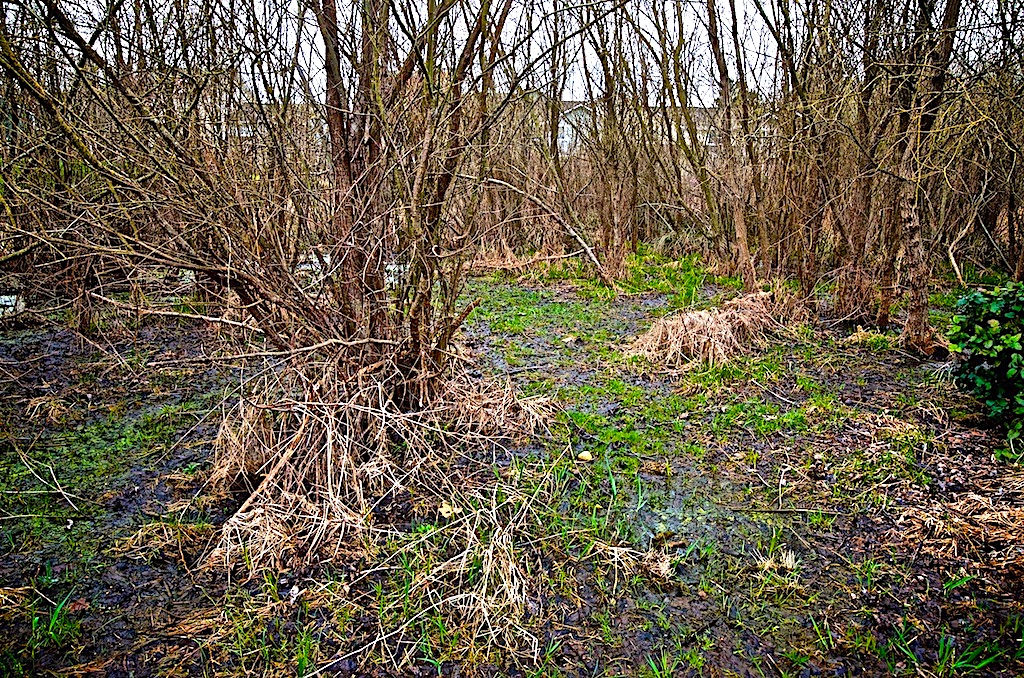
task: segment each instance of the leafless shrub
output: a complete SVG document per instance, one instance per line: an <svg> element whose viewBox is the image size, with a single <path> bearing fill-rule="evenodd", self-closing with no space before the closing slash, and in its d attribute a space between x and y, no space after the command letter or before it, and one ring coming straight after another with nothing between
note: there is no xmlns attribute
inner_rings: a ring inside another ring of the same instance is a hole
<svg viewBox="0 0 1024 678"><path fill-rule="evenodd" d="M522 443L531 435L545 431L553 409L546 399L518 397L512 387L468 378L463 371L452 371L433 394L414 408L399 408L389 394L389 386L405 378L394 363L360 367L323 352L289 359L282 365L267 365L245 388L245 396L226 418L219 435L209 485L214 490L247 492L246 500L223 527L206 565L240 567L243 572L348 557L354 548L372 556L373 572L406 557L420 563L410 596L418 600L418 613L395 628L384 628L371 644L385 652L390 638L426 615L440 616L464 631L465 647L502 648L511 652L536 652L536 641L520 625L527 600L539 597L525 568L539 553L529 542L540 511L554 486L544 478L533 492L524 491L514 475L495 475L491 451ZM428 533L411 531L409 521L432 524ZM131 553L147 553L133 541ZM404 502L409 502L404 513L395 511Z"/></svg>
<svg viewBox="0 0 1024 678"><path fill-rule="evenodd" d="M24 263L25 250L73 268L67 295L84 332L101 304L142 315L181 313L148 307L139 278L188 272L196 289L186 300L194 317L247 331L233 352L290 355L287 364L257 380L222 432L218 473L253 480L250 496L225 535L254 541L246 547L252 562L265 562L289 547L313 560L319 547L362 527L369 498L413 483L424 458L450 431L473 432L501 424L512 412L481 386L474 391L451 371L455 334L473 307L459 300L479 235L476 212L487 176L487 160L509 137L490 133L517 106L523 80L535 67L536 55L519 50L529 33L511 22L512 3L443 3L437 6L303 2L288 5L208 0L99 7L86 0L58 4L44 0L44 12L25 5L3 9L0 60L6 90L18 95L3 106L16 120L0 161L0 257Z"/></svg>

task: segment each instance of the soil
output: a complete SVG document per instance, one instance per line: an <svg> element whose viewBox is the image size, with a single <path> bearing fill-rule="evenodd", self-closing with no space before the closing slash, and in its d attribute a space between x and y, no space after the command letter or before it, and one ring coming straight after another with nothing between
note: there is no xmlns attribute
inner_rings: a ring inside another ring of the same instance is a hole
<svg viewBox="0 0 1024 678"><path fill-rule="evenodd" d="M209 326L148 317L138 329L119 325L90 338L52 327L7 328L0 335L0 491L0 675L288 675L322 669L324 674L354 676L416 675L727 676L1024 675L1024 549L1024 479L1019 467L996 459L1004 435L949 379L949 364L922 361L881 338L872 346L848 342L849 330L819 326L783 331L724 368L670 371L624 358L625 348L655 317L673 311L670 295L650 292L595 300L574 284L475 281L469 292L485 300L462 334L481 377L511 379L524 393L548 396L561 408L551 436L509 453L543 459L556 448L589 453L593 460L574 462L571 489L558 512L593 531L595 548L553 548L538 564L526 626L537 636L538 656L525 661L500 652L477 658L428 657L412 634L398 633L382 647L411 660L396 669L385 653L348 655L382 631L374 612L374 587L388 584L386 574L362 579L356 588L327 588L374 564L357 548L327 564L249 576L204 564L218 528L245 497L211 491L205 482L223 409L235 399L239 369L201 359L217 342ZM414 529L408 495L379 504L380 520ZM627 550L637 566L618 565L599 555L604 545ZM701 299L719 299L723 288L706 286Z"/></svg>
<svg viewBox="0 0 1024 678"><path fill-rule="evenodd" d="M111 331L102 338L86 338L65 329L29 328L6 332L0 342L0 367L6 377L0 387L3 426L0 511L4 547L0 562L0 580L8 606L0 618L4 649L0 672L45 674L72 666L101 668L109 675L129 675L144 641L212 596L222 595L228 579L214 570L190 571L181 557L142 554L125 548L125 541L144 525L174 519L172 508L195 497L202 485L201 469L209 464L219 411L203 409L220 401L231 388L231 372L204 365L190 369L150 369L142 360L186 360L200 355L213 338L207 328L175 322L148 325L134 332ZM202 518L214 526L225 520L237 502L230 499L205 505ZM64 614L51 626L52 610L63 602ZM197 508L178 509L184 520L195 517ZM74 642L63 643L65 630Z"/></svg>

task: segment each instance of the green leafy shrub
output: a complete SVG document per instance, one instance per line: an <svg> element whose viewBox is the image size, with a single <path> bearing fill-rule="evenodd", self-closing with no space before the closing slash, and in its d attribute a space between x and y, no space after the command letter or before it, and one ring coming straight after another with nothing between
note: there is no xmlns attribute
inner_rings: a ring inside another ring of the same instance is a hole
<svg viewBox="0 0 1024 678"><path fill-rule="evenodd" d="M990 292L976 290L958 301L950 329L951 348L961 354L956 374L957 384L983 401L989 409L991 416L1006 423L1011 444L1024 433L1024 358L1021 341L1024 330L1024 283L1011 283Z"/></svg>

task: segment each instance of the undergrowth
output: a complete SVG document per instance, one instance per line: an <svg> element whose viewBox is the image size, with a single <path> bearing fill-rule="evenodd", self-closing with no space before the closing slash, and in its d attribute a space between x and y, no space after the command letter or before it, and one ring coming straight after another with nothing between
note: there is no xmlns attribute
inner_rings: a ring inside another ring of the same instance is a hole
<svg viewBox="0 0 1024 678"><path fill-rule="evenodd" d="M1024 283L1009 283L990 292L977 290L958 301L950 329L951 348L962 355L956 373L957 383L980 399L993 417L1006 425L1010 449L1003 454L1018 461L1024 455L1024 451L1015 450L1024 429L1024 352L1022 348L1022 335L1024 331Z"/></svg>

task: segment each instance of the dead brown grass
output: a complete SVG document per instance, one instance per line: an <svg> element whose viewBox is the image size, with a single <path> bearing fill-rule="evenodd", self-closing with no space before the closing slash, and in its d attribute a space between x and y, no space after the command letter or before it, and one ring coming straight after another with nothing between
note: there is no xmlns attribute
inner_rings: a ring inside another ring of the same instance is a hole
<svg viewBox="0 0 1024 678"><path fill-rule="evenodd" d="M922 549L940 558L969 558L977 568L992 569L1012 568L1024 573L1024 473L1015 472L999 478L982 480L972 489L952 501L908 507L906 520L900 527L902 538L919 543Z"/></svg>
<svg viewBox="0 0 1024 678"><path fill-rule="evenodd" d="M538 278L551 268L566 260L578 257L584 250L565 252L563 248L550 247L529 256L522 256L513 251L506 243L502 242L495 247L479 251L470 265L470 272L475 275L487 275L495 273L504 273L522 278Z"/></svg>
<svg viewBox="0 0 1024 678"><path fill-rule="evenodd" d="M480 383L458 374L442 382L442 388L413 412L399 411L387 389L396 376L362 373L349 380L333 364L306 364L298 368L267 372L226 418L216 442L216 457L210 481L213 487L230 488L248 487L249 497L225 526L221 555L228 556L236 546L244 548L249 562L282 565L294 557L307 562L326 547L328 551L352 533L372 529L375 504L431 479L453 456L474 446L486 445L488 436L519 438L542 428L547 415L545 400L517 398L511 387Z"/></svg>
<svg viewBox="0 0 1024 678"><path fill-rule="evenodd" d="M543 430L552 412L547 400L519 398L510 385L481 382L456 371L441 383L441 388L413 411L400 411L385 389L396 375L359 373L343 377L336 365L328 361L265 371L234 411L228 414L217 441L211 484L225 491L247 486L249 497L223 527L219 544L208 559L211 565L292 567L320 560L345 560L354 548L374 563L374 571L394 569L401 558L418 564L415 581L405 595L418 603L420 611L404 620L405 626L437 614L465 632L466 649L484 647L537 654L537 642L520 624L532 585L527 569L533 547L522 545L552 488L544 479L527 494L513 478L495 473L493 454L504 445ZM377 649L388 648L387 640L403 628L381 629ZM410 532L410 521L434 526L423 535Z"/></svg>
<svg viewBox="0 0 1024 678"><path fill-rule="evenodd" d="M170 557L186 568L192 566L202 553L206 551L215 544L216 534L213 526L182 523L162 522L154 522L145 524L129 536L119 540L108 550L109 555L147 562L157 557Z"/></svg>
<svg viewBox="0 0 1024 678"><path fill-rule="evenodd" d="M693 362L711 365L722 364L747 351L765 345L767 332L781 329L789 323L808 319L808 310L793 294L780 288L770 291L745 294L727 302L720 308L684 312L656 321L649 330L635 340L628 350L626 355L643 357L652 362L670 367L681 367Z"/></svg>
<svg viewBox="0 0 1024 678"><path fill-rule="evenodd" d="M0 587L0 620L8 621L19 615L23 606L33 591L32 587Z"/></svg>

